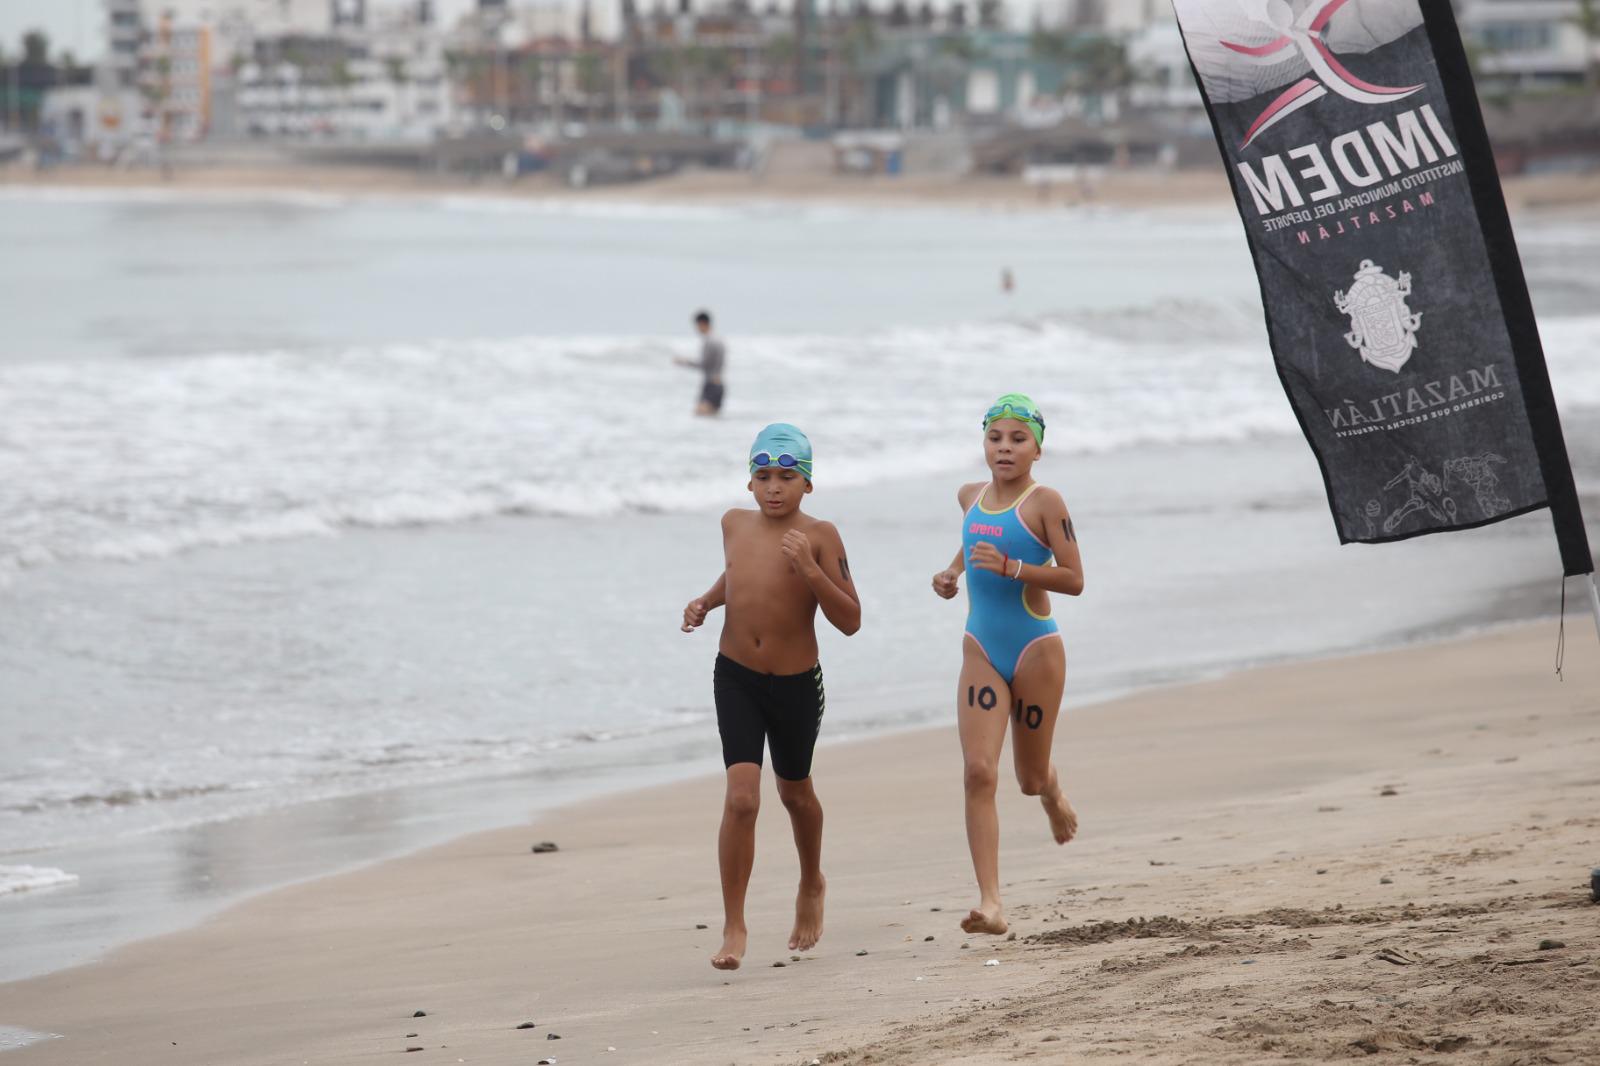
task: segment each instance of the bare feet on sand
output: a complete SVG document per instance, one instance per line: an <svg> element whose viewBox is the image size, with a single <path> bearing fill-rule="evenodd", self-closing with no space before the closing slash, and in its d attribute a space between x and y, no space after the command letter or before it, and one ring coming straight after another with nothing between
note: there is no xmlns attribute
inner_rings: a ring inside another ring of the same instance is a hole
<svg viewBox="0 0 1600 1066"><path fill-rule="evenodd" d="M747 938L747 930L743 927L736 928L725 927L723 944L719 951L711 957L711 963L717 970L738 970L746 950Z"/></svg>
<svg viewBox="0 0 1600 1066"><path fill-rule="evenodd" d="M802 885L797 895L795 924L787 946L794 951L807 951L819 941L823 931L823 916L826 881L819 876L815 886Z"/></svg>
<svg viewBox="0 0 1600 1066"><path fill-rule="evenodd" d="M969 911L969 915L961 921L961 928L968 933L981 933L995 935L1007 933L1008 925L1003 916L1003 908L999 902L981 904L980 908Z"/></svg>
<svg viewBox="0 0 1600 1066"><path fill-rule="evenodd" d="M1073 839L1077 831L1078 823L1076 813L1067 801L1059 786L1053 794L1041 795L1041 802L1048 817L1056 843L1064 844Z"/></svg>

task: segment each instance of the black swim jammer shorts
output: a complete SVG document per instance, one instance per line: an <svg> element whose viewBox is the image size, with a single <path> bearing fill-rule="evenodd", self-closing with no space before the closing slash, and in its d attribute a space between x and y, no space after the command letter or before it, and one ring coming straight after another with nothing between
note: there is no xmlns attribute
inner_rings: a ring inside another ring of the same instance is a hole
<svg viewBox="0 0 1600 1066"><path fill-rule="evenodd" d="M773 675L752 670L719 653L716 660L713 679L716 710L725 766L746 762L762 765L764 739L770 748L774 772L783 780L798 781L810 776L813 754L825 707L823 676L819 665L799 674Z"/></svg>
<svg viewBox="0 0 1600 1066"><path fill-rule="evenodd" d="M701 396L701 401L706 404L714 411L720 411L724 397L724 385L716 382L708 382L703 385Z"/></svg>

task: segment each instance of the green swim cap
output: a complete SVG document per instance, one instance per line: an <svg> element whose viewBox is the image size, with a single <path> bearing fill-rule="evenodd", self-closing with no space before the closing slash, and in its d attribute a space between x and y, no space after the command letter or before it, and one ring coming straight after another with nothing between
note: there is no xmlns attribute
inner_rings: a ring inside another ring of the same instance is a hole
<svg viewBox="0 0 1600 1066"><path fill-rule="evenodd" d="M998 398L985 415L983 426L986 431L994 421L1006 418L1011 418L1023 422L1034 436L1037 444L1042 447L1045 425L1045 419L1042 412L1030 397L1021 393L1008 393Z"/></svg>
<svg viewBox="0 0 1600 1066"><path fill-rule="evenodd" d="M804 433L795 426L785 423L775 423L764 427L755 438L749 453L749 468L752 475L759 467L774 467L798 470L809 483L812 479L813 455L811 443Z"/></svg>

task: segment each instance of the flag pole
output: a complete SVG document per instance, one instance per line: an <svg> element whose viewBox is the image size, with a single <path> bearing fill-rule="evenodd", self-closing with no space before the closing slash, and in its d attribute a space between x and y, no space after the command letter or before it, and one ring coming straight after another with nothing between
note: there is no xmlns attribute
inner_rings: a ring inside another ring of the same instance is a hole
<svg viewBox="0 0 1600 1066"><path fill-rule="evenodd" d="M1600 587L1597 587L1595 572L1590 572L1587 576L1590 592L1589 598L1594 615L1597 629L1597 635L1600 635Z"/></svg>

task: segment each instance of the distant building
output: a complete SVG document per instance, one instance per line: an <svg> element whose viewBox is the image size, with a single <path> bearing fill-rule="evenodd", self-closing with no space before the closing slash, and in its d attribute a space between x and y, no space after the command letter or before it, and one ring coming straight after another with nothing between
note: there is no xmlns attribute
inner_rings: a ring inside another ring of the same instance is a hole
<svg viewBox="0 0 1600 1066"><path fill-rule="evenodd" d="M140 0L105 0L107 24L107 48L103 64L103 85L109 89L132 89L137 86L144 29L143 14Z"/></svg>
<svg viewBox="0 0 1600 1066"><path fill-rule="evenodd" d="M1053 0L1046 0L1039 8L1045 25L1100 30L1117 34L1135 33L1161 21L1173 21L1170 0Z"/></svg>
<svg viewBox="0 0 1600 1066"><path fill-rule="evenodd" d="M240 132L251 137L338 142L427 143L455 118L455 105L441 36L422 18L421 8L379 10L369 24L359 28L346 26L340 34L282 36L256 40L251 56L239 64L235 96Z"/></svg>
<svg viewBox="0 0 1600 1066"><path fill-rule="evenodd" d="M1155 110L1203 111L1203 102L1190 65L1181 35L1175 20L1169 18L1154 22L1143 30L1130 36L1126 42L1128 60L1134 72L1134 79L1129 91L1129 103L1135 108Z"/></svg>
<svg viewBox="0 0 1600 1066"><path fill-rule="evenodd" d="M139 85L151 130L161 142L201 140L210 130L212 106L212 75L211 30L204 26L176 24L170 16L164 16L146 37L141 49Z"/></svg>
<svg viewBox="0 0 1600 1066"><path fill-rule="evenodd" d="M153 12L171 18L175 25L200 26L210 29L212 61L217 68L229 68L241 57L251 56L255 41L288 35L324 35L333 31L337 14L348 9L349 0L145 0Z"/></svg>
<svg viewBox="0 0 1600 1066"><path fill-rule="evenodd" d="M1490 88L1536 89L1581 84L1600 58L1600 42L1586 36L1580 22L1581 6L1578 0L1459 0L1457 7L1462 32L1475 59L1481 85Z"/></svg>
<svg viewBox="0 0 1600 1066"><path fill-rule="evenodd" d="M367 24L367 0L330 0L330 22L334 28L347 27L361 28Z"/></svg>

